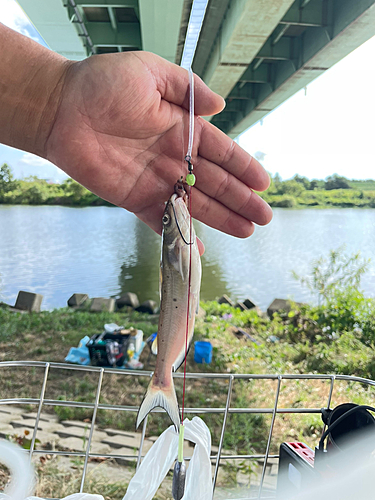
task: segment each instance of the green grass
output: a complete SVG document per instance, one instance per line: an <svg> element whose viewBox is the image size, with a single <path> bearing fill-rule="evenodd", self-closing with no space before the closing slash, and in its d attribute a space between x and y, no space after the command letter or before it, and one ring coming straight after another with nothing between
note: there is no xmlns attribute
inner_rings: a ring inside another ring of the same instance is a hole
<svg viewBox="0 0 375 500"><path fill-rule="evenodd" d="M375 208L375 190L344 189L328 190L330 191L316 189L314 190L304 190L297 195L285 194L279 194L271 192L259 193L272 207L295 208Z"/></svg>
<svg viewBox="0 0 375 500"><path fill-rule="evenodd" d="M208 340L212 343L214 352L212 365L196 365L191 351L188 357L188 372L201 371L227 373L340 373L375 379L374 344L374 331L375 304L373 300L351 294L325 306L295 306L289 314L278 314L271 319L261 316L254 310L244 312L213 302L200 303L207 313L205 319L196 322L195 340ZM143 329L145 338L155 330L155 323L149 321L149 316L132 313L94 314L84 311L58 310L51 312L19 314L0 308L0 346L3 360L37 360L62 362L70 347L77 345L81 337L102 331L104 323L112 322ZM267 415L229 414L223 447L238 453L264 452L270 421ZM45 398L86 402L94 402L98 379L95 373L85 375L53 369L50 374ZM138 406L142 400L149 377L134 377L108 374L104 376L101 403ZM34 368L3 368L0 397L39 397L42 370ZM273 407L276 381L237 381L233 384L231 407ZM187 382L186 407L224 407L226 403L228 380L204 381L190 378ZM324 405L321 388L322 382L302 381L287 385L280 395L280 403L288 407L320 407ZM290 415L279 419L275 429L276 439L272 446L275 451L281 438L292 437L313 443L319 422L314 416L297 417ZM134 431L136 413L99 410L96 421L100 426ZM336 394L336 402L353 401L368 401L369 389L346 386ZM91 419L91 409L61 407L53 409L61 419ZM211 429L213 445L219 444L223 416L219 414L207 414L202 417ZM148 435L157 435L169 425L169 420L165 413L152 414L149 420ZM237 338L234 334L237 325L257 339L258 344ZM176 380L177 399L182 398L182 381ZM275 343L267 341L271 335L280 339ZM144 351L141 361L146 362L149 351ZM145 369L153 370L155 358ZM290 436L291 427L295 432Z"/></svg>
<svg viewBox="0 0 375 500"><path fill-rule="evenodd" d="M375 180L369 179L367 180L350 180L348 181L350 186L354 189L366 191L375 191Z"/></svg>

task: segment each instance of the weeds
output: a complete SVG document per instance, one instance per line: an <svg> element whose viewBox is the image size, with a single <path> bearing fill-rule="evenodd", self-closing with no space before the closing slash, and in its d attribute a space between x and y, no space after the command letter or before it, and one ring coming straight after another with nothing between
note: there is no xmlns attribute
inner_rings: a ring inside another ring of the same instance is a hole
<svg viewBox="0 0 375 500"><path fill-rule="evenodd" d="M38 477L38 485L35 495L42 498L63 498L67 496L78 492L80 488L83 469L83 459L72 460L69 467L62 467L56 457L49 460L42 460L36 469ZM121 500L125 494L129 481L109 479L103 466L105 464L100 464L89 470L86 476L84 488L85 493L98 494L110 500Z"/></svg>

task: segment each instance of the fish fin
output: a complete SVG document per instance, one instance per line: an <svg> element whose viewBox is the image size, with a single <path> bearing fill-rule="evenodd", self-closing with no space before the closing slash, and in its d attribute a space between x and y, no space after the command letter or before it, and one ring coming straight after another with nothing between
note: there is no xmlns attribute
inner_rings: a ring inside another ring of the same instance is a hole
<svg viewBox="0 0 375 500"><path fill-rule="evenodd" d="M154 384L154 377L152 378L138 412L136 424L136 428L138 428L140 424L144 419L154 408L159 407L163 408L167 412L178 433L181 420L180 422L180 413L179 409L172 376L170 377L170 385L167 389L162 389Z"/></svg>

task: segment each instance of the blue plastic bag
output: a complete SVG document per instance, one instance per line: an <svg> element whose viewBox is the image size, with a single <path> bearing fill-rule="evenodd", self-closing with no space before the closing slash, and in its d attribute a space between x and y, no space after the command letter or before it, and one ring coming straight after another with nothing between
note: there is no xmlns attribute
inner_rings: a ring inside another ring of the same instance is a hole
<svg viewBox="0 0 375 500"><path fill-rule="evenodd" d="M86 345L90 339L87 335L80 341L78 348L74 347L70 349L68 354L65 359L66 362L82 365L90 365L90 358L89 351Z"/></svg>

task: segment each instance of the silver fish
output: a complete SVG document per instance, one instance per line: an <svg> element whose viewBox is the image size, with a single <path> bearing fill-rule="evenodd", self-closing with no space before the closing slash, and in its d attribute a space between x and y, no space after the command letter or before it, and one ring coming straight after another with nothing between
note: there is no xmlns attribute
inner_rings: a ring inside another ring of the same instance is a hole
<svg viewBox="0 0 375 500"><path fill-rule="evenodd" d="M190 217L186 203L187 197L185 191L177 184L174 192L167 203L162 219L163 227L161 271L161 301L157 340L157 357L155 370L153 376L138 412L136 428L154 407L164 408L178 431L180 423L180 414L172 376L172 372L177 370L185 359L187 314L188 312L188 345L190 345L194 330L195 316L199 306L199 298L201 278L201 262L195 232L192 226L190 234ZM191 281L189 303L189 314L187 308L189 291L189 253L191 249Z"/></svg>

